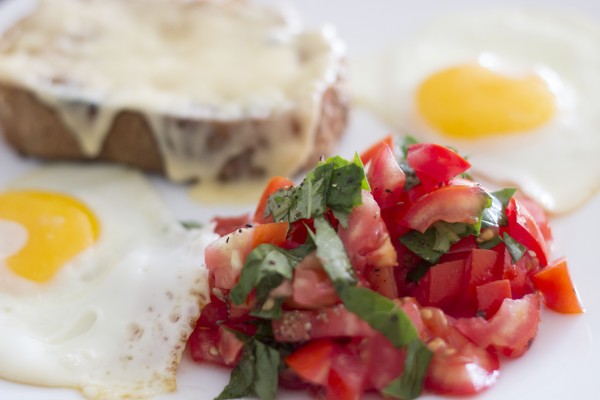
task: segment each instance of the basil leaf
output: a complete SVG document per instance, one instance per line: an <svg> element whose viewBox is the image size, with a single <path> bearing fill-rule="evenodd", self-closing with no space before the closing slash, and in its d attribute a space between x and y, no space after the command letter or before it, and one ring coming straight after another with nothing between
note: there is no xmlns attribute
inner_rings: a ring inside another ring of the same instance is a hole
<svg viewBox="0 0 600 400"><path fill-rule="evenodd" d="M400 399L415 399L421 394L423 381L433 354L420 340L414 340L408 344L405 362L405 372L399 377L390 382L381 392L385 395Z"/></svg>
<svg viewBox="0 0 600 400"><path fill-rule="evenodd" d="M354 162L348 161L336 155L319 164L315 169L308 173L300 185L285 189L280 189L268 198L265 215L272 215L276 222L283 221L294 222L301 219L314 218L325 213L327 208L331 208L342 225L347 227L347 218L353 207L362 203L361 189L368 186L360 158L356 156Z"/></svg>
<svg viewBox="0 0 600 400"><path fill-rule="evenodd" d="M281 314L281 306L282 302L277 299L270 299L270 292L278 286L286 279L291 279L293 274L293 270L302 258L297 257L283 249L270 244L263 244L258 246L249 254L243 267L238 282L231 290L230 296L234 304L238 305L244 303L247 297L253 289L256 289L257 303L257 316L261 316L264 318L278 318Z"/></svg>
<svg viewBox="0 0 600 400"><path fill-rule="evenodd" d="M503 238L507 249L511 257L513 264L520 260L526 252L527 248L518 242L507 233L504 233Z"/></svg>
<svg viewBox="0 0 600 400"><path fill-rule="evenodd" d="M443 221L438 221L429 228L423 233L412 230L400 238L400 242L419 257L432 264L436 264L440 257L448 251L452 245L456 243L462 238L472 234L476 234L477 230L476 226L463 223L450 223Z"/></svg>
<svg viewBox="0 0 600 400"><path fill-rule="evenodd" d="M408 351L414 353L406 364L403 374L399 379L402 392L419 394L422 390L423 378L432 354L420 340L416 329L407 315L391 300L367 288L356 286L357 280L341 240L335 231L323 217L314 219L316 232L313 237L315 243L317 247L317 256L326 272L333 283L336 290L345 307L365 321L374 329L383 334L394 346L399 347L409 346ZM412 344L417 351L410 348L412 342L419 342L420 344Z"/></svg>
<svg viewBox="0 0 600 400"><path fill-rule="evenodd" d="M194 229L199 229L203 227L204 225L201 223L197 221L180 221L180 223L184 228L189 230Z"/></svg>
<svg viewBox="0 0 600 400"><path fill-rule="evenodd" d="M317 247L317 257L337 290L339 287L355 285L357 281L353 268L347 255L341 240L331 225L323 218L323 217L319 217L314 220L316 234L309 231Z"/></svg>
<svg viewBox="0 0 600 400"><path fill-rule="evenodd" d="M478 243L478 248L485 249L491 249L503 242L502 238L499 236L495 236L491 239L483 242Z"/></svg>
<svg viewBox="0 0 600 400"><path fill-rule="evenodd" d="M255 395L264 400L271 400L275 398L278 382L278 376L281 360L278 350L267 345L253 338L250 338L245 341L243 355L239 362L230 375L230 380L228 384L221 393L215 400L234 399L251 395Z"/></svg>
<svg viewBox="0 0 600 400"><path fill-rule="evenodd" d="M514 188L506 188L499 191L488 193L491 199L491 203L489 207L485 208L482 213L481 224L482 229L491 229L497 233L500 226L506 226L508 222L505 211L511 198L516 191Z"/></svg>
<svg viewBox="0 0 600 400"><path fill-rule="evenodd" d="M400 147L402 154L402 159L405 160L407 156L408 151L408 147L411 145L419 143L417 139L411 135L407 135L402 138L402 143L401 141Z"/></svg>

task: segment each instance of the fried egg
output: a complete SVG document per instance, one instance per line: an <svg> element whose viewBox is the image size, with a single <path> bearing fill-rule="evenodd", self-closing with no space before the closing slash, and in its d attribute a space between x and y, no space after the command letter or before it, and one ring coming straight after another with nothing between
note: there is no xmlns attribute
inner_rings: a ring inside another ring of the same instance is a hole
<svg viewBox="0 0 600 400"><path fill-rule="evenodd" d="M423 141L430 141L452 146L468 157L476 174L502 185L516 185L551 212L561 213L573 210L582 204L600 188L600 115L597 98L600 93L600 26L578 16L538 11L494 11L487 10L446 17L428 28L380 54L355 60L352 70L356 102L372 110L399 133L412 135Z"/></svg>
<svg viewBox="0 0 600 400"><path fill-rule="evenodd" d="M209 299L207 277L203 253L206 245L216 237L204 229L186 230L171 215L151 185L139 173L119 167L58 165L44 168L29 174L0 191L0 349L0 377L12 381L42 386L78 388L88 398L145 397L174 390L176 369L201 308Z"/></svg>

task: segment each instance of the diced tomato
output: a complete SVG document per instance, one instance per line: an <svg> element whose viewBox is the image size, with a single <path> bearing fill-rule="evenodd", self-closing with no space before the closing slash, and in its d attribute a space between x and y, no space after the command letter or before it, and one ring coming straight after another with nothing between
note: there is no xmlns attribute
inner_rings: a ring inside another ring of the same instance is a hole
<svg viewBox="0 0 600 400"><path fill-rule="evenodd" d="M246 227L252 222L249 212L235 217L214 217L211 221L215 223L214 232L220 236L223 236L234 231L234 230Z"/></svg>
<svg viewBox="0 0 600 400"><path fill-rule="evenodd" d="M543 295L545 304L550 308L556 311L569 314L582 313L583 309L575 288L569 274L566 258L561 258L545 268L533 274L532 279L536 287Z"/></svg>
<svg viewBox="0 0 600 400"><path fill-rule="evenodd" d="M309 309L317 309L334 305L340 302L335 290L327 274L323 269L315 254L314 252L304 258L296 267L294 271L294 278L292 284L292 297L289 302L294 308Z"/></svg>
<svg viewBox="0 0 600 400"><path fill-rule="evenodd" d="M459 222L471 224L475 224L488 202L489 198L482 188L475 186L471 187L463 186L446 186L424 195L415 202L412 205L403 216L400 222L405 226L424 233L432 224L438 221L444 221L452 223Z"/></svg>
<svg viewBox="0 0 600 400"><path fill-rule="evenodd" d="M366 175L371 189L371 193L381 209L389 208L398 204L403 196L403 192L405 180L405 175L395 158L390 147L386 146L381 147L378 152L374 155Z"/></svg>
<svg viewBox="0 0 600 400"><path fill-rule="evenodd" d="M465 287L464 280L464 260L457 260L438 264L431 267L423 277L419 280L416 293L417 300L424 305L441 307L443 308L453 304Z"/></svg>
<svg viewBox="0 0 600 400"><path fill-rule="evenodd" d="M328 379L331 366L331 362L336 344L330 339L316 339L309 342L296 350L291 354L285 358L285 362L298 376L311 383L325 386L328 382Z"/></svg>
<svg viewBox="0 0 600 400"><path fill-rule="evenodd" d="M253 248L260 244L269 243L280 246L285 242L288 225L285 221L281 223L272 223L259 225L249 228L242 228L222 237L208 245L205 250L205 259L207 267L209 271L211 281L214 282L214 286L221 289L231 289L236 283L246 259Z"/></svg>
<svg viewBox="0 0 600 400"><path fill-rule="evenodd" d="M419 143L408 146L407 160L408 164L414 169L417 176L424 183L435 186L440 183L445 182L469 169L471 165L462 157L457 153L447 147L436 144L426 143Z"/></svg>
<svg viewBox="0 0 600 400"><path fill-rule="evenodd" d="M196 324L203 327L213 327L222 322L226 321L229 317L228 307L226 303L215 297L211 295L211 301L207 305L202 308L201 314Z"/></svg>
<svg viewBox="0 0 600 400"><path fill-rule="evenodd" d="M382 147L388 147L393 150L394 144L394 137L391 133L390 135L388 135L380 141L374 144L362 153L360 155L361 162L365 165L372 159L374 155L378 153Z"/></svg>
<svg viewBox="0 0 600 400"><path fill-rule="evenodd" d="M528 350L536 336L540 317L540 307L537 295L529 294L519 300L505 299L498 310L491 319L487 320L481 317L463 318L456 321L456 328L478 345L484 348L491 348L508 357L515 358L520 356Z"/></svg>
<svg viewBox="0 0 600 400"><path fill-rule="evenodd" d="M517 199L522 206L529 212L538 226L548 246L552 243L553 239L552 231L551 230L546 214L541 206L535 201L527 197L520 195L522 196L517 196Z"/></svg>
<svg viewBox="0 0 600 400"><path fill-rule="evenodd" d="M273 222L273 216L265 217L266 206L267 206L269 196L276 192L277 190L290 188L293 184L293 182L285 177L276 176L271 178L266 187L259 201L253 218L254 222L258 223L262 223Z"/></svg>
<svg viewBox="0 0 600 400"><path fill-rule="evenodd" d="M354 208L349 217L347 228L339 227L338 232L339 236L343 243L347 253L353 266L358 273L362 273L367 264L374 267L391 267L396 265L396 253L391 241L385 224L382 219L379 207L369 192L362 191L362 204Z"/></svg>
<svg viewBox="0 0 600 400"><path fill-rule="evenodd" d="M337 305L319 310L302 311L298 310L284 311L281 319L272 321L274 335L277 341L284 342L302 342L310 339L334 337L365 337L372 336L374 331L367 323L341 305Z"/></svg>
<svg viewBox="0 0 600 400"><path fill-rule="evenodd" d="M548 265L548 249L546 241L539 227L534 219L525 207L524 207L513 197L510 201L506 211L508 219L508 232L512 238L535 253L542 267Z"/></svg>
<svg viewBox="0 0 600 400"><path fill-rule="evenodd" d="M196 327L189 339L190 350L192 358L196 361L204 361L227 366L232 366L236 364L242 352L243 347L243 343L237 338L235 334L226 329L222 326L218 326L211 328L196 326Z"/></svg>
<svg viewBox="0 0 600 400"><path fill-rule="evenodd" d="M466 272L470 286L474 287L494 280L498 275L497 271L495 268L498 255L496 251L484 249L473 249L465 262L466 268Z"/></svg>
<svg viewBox="0 0 600 400"><path fill-rule="evenodd" d="M289 222L279 222L277 223L269 223L258 225L254 227L254 233L252 247L254 248L261 244L269 243L274 245L280 247L285 243L287 233L289 226Z"/></svg>
<svg viewBox="0 0 600 400"><path fill-rule="evenodd" d="M395 278L395 267L373 267L367 266L364 275L369 284L371 289L391 299L398 298L398 291Z"/></svg>
<svg viewBox="0 0 600 400"><path fill-rule="evenodd" d="M363 339L360 343L360 352L361 358L366 367L365 390L373 389L380 390L387 386L390 382L402 374L404 368L405 354L405 350L396 348L389 340L379 333L375 332L374 336Z"/></svg>
<svg viewBox="0 0 600 400"><path fill-rule="evenodd" d="M366 366L362 361L360 356L353 348L353 346L339 346L332 362L326 393L327 400L360 400L364 389L364 383L367 371Z"/></svg>
<svg viewBox="0 0 600 400"><path fill-rule="evenodd" d="M505 298L512 298L511 286L509 280L503 279L477 286L476 290L478 310L484 314L489 319L499 308Z"/></svg>
<svg viewBox="0 0 600 400"><path fill-rule="evenodd" d="M498 356L475 345L459 331L454 326L454 320L446 316L441 309L433 307L424 307L421 311L424 323L428 331L427 346L434 352L425 379L425 386L428 390L438 393L457 395L466 395L478 392L490 386L497 380L499 365Z"/></svg>

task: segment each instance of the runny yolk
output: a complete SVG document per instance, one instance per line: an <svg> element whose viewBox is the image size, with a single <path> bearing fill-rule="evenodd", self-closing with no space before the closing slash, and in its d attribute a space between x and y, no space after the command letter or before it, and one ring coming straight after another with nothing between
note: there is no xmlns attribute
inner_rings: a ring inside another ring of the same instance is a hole
<svg viewBox="0 0 600 400"><path fill-rule="evenodd" d="M419 86L416 97L418 111L427 122L442 133L455 138L473 139L492 135L518 133L536 128L549 121L556 111L555 98L545 81L534 75L515 78L503 75L476 64L470 64L452 67L433 74Z"/></svg>
<svg viewBox="0 0 600 400"><path fill-rule="evenodd" d="M57 193L33 191L13 191L0 194L0 220L6 220L18 224L27 231L27 241L15 254L9 254L4 261L7 267L20 276L29 280L41 283L50 280L60 269L67 262L94 243L97 239L99 234L99 224L92 211L79 201L71 197ZM0 241L4 233L0 232Z"/></svg>

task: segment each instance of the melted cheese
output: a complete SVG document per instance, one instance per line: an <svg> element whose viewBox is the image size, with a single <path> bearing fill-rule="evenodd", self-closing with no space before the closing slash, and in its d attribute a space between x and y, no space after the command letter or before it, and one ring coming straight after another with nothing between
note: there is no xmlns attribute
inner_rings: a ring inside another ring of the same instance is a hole
<svg viewBox="0 0 600 400"><path fill-rule="evenodd" d="M178 181L197 179L204 181L228 180L227 167L232 162L244 163L247 176L291 175L301 167L312 150L315 126L319 117L321 93L337 79L343 46L331 30L301 31L297 22L277 11L239 1L103 0L40 0L38 9L8 34L0 44L0 81L33 90L39 99L57 109L63 121L73 132L86 156L97 157L117 114L124 110L133 110L143 114L155 135L169 177Z"/></svg>

